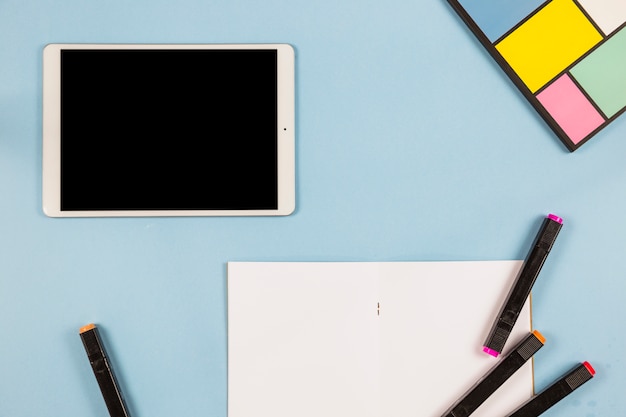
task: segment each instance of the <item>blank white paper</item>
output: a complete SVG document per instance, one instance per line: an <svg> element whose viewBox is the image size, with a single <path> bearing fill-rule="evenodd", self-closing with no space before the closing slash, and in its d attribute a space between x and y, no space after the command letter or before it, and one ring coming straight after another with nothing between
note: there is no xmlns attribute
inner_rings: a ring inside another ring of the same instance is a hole
<svg viewBox="0 0 626 417"><path fill-rule="evenodd" d="M482 345L521 265L521 261L489 261L485 262L417 262L279 263L230 262L228 267L228 417L438 417L499 360L482 352ZM532 366L530 361L473 414L477 417L501 417L532 396ZM531 331L530 307L527 301L507 345L508 350Z"/></svg>

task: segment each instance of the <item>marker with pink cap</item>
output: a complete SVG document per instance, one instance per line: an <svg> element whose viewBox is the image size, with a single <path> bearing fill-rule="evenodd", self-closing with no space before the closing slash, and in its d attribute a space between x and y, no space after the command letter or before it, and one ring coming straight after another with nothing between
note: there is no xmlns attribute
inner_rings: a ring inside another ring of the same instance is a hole
<svg viewBox="0 0 626 417"><path fill-rule="evenodd" d="M502 353L506 342L539 274L562 226L563 220L554 214L549 214L544 220L536 238L508 296L484 344L483 351L495 357Z"/></svg>
<svg viewBox="0 0 626 417"><path fill-rule="evenodd" d="M593 378L596 372L589 362L586 361L578 365L567 374L555 382L543 391L533 397L519 407L512 413L507 415L507 417L536 417L542 414L582 385Z"/></svg>

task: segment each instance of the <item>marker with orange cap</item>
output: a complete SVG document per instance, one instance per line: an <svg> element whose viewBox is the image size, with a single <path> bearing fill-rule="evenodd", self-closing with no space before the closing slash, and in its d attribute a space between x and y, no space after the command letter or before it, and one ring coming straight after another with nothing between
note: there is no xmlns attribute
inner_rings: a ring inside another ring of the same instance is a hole
<svg viewBox="0 0 626 417"><path fill-rule="evenodd" d="M79 333L95 376L98 383L108 410L111 417L129 417L128 411L106 353L97 328L95 324L88 324L80 329Z"/></svg>
<svg viewBox="0 0 626 417"><path fill-rule="evenodd" d="M536 329L524 339L495 366L485 375L460 399L444 413L443 417L466 417L471 414L485 401L510 377L528 361L545 343L545 338Z"/></svg>
<svg viewBox="0 0 626 417"><path fill-rule="evenodd" d="M535 417L540 415L589 380L595 375L595 371L588 362L584 362L576 367L567 374L546 389L523 404L511 414L506 417Z"/></svg>

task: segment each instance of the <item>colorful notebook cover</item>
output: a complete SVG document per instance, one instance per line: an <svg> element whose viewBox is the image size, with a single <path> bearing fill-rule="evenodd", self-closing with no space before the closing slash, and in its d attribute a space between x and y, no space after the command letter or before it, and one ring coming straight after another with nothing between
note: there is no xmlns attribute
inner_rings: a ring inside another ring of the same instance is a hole
<svg viewBox="0 0 626 417"><path fill-rule="evenodd" d="M528 100L570 151L574 151L626 111L626 0L518 0L447 0Z"/></svg>

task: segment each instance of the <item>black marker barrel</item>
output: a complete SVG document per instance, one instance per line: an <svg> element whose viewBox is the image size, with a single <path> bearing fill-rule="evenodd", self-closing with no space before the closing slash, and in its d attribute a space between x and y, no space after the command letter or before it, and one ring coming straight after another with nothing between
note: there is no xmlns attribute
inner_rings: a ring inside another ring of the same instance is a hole
<svg viewBox="0 0 626 417"><path fill-rule="evenodd" d="M529 360L545 343L545 339L536 329L523 340L494 367L485 375L480 379L476 383L468 392L446 411L442 417L465 417L469 416L485 401L509 378Z"/></svg>
<svg viewBox="0 0 626 417"><path fill-rule="evenodd" d="M90 324L81 328L79 332L82 341L95 376L98 383L108 410L111 417L129 417L128 411L106 353L97 328L94 324Z"/></svg>
<svg viewBox="0 0 626 417"><path fill-rule="evenodd" d="M535 417L540 415L593 377L595 373L595 371L588 362L583 362L559 380L542 392L532 398L521 406L515 411L506 417Z"/></svg>
<svg viewBox="0 0 626 417"><path fill-rule="evenodd" d="M501 353L512 330L538 276L562 226L562 219L550 213L544 220L541 227L517 278L488 336L483 349L487 353L496 357Z"/></svg>

